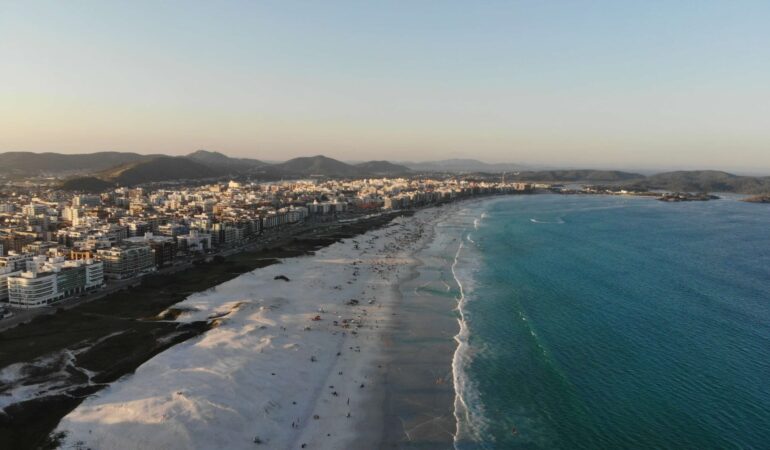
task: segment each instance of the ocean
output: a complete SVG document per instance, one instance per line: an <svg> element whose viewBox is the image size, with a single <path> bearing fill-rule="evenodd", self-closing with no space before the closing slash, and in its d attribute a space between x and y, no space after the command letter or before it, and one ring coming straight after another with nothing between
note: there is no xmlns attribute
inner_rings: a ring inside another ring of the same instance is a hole
<svg viewBox="0 0 770 450"><path fill-rule="evenodd" d="M461 328L453 363L457 449L542 449L719 448L751 449L770 448L770 209L765 205L743 203L732 197L717 201L670 204L640 197L531 195L466 203L436 228L435 244L421 252L434 272L425 283L414 280L424 295L443 296L460 305L455 312Z"/></svg>

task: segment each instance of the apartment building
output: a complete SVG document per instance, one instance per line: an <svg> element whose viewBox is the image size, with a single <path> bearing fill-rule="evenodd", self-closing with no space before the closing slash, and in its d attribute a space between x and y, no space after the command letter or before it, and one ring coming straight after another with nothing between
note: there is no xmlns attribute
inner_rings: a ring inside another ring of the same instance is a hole
<svg viewBox="0 0 770 450"><path fill-rule="evenodd" d="M34 255L30 253L20 253L13 251L9 251L7 256L0 257L0 267L6 267L11 268L12 271L22 271L27 269L27 262L32 260Z"/></svg>
<svg viewBox="0 0 770 450"><path fill-rule="evenodd" d="M45 258L37 257L30 264L30 270L14 273L7 277L8 302L10 306L22 308L31 308L44 307L78 294L99 288L104 284L102 261L66 261L62 258ZM0 287L0 297L2 294L2 287Z"/></svg>
<svg viewBox="0 0 770 450"><path fill-rule="evenodd" d="M126 239L126 242L140 245L145 244L150 246L154 253L155 267L162 267L172 265L177 251L177 245L175 241L172 237L162 236L158 236L148 232L142 237L133 237Z"/></svg>
<svg viewBox="0 0 770 450"><path fill-rule="evenodd" d="M34 272L27 271L13 277L8 277L9 302L11 306L23 308L31 308L47 306L59 299L59 295L57 285L57 277L55 273L47 273L43 274Z"/></svg>
<svg viewBox="0 0 770 450"><path fill-rule="evenodd" d="M97 250L97 255L104 264L104 277L114 279L123 279L150 272L155 271L155 259L154 252L149 244L130 244L111 248Z"/></svg>
<svg viewBox="0 0 770 450"><path fill-rule="evenodd" d="M202 233L197 230L191 230L189 234L180 236L177 237L177 240L179 251L190 254L191 253L205 253L212 249L212 235L207 233Z"/></svg>

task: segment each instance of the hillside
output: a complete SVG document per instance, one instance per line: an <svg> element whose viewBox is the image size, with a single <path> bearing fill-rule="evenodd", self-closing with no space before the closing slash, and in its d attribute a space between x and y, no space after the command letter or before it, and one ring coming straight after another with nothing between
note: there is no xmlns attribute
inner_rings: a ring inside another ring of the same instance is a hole
<svg viewBox="0 0 770 450"><path fill-rule="evenodd" d="M283 163L275 164L269 167L271 171L283 174L289 176L293 175L304 176L348 176L352 177L361 175L361 170L355 166L321 155L310 157L301 157L292 159Z"/></svg>
<svg viewBox="0 0 770 450"><path fill-rule="evenodd" d="M747 194L763 194L770 193L770 177L762 177L740 176L725 172L709 170L701 171L680 171L660 173L647 177L632 184L633 187L651 190L661 190L695 192L731 192Z"/></svg>
<svg viewBox="0 0 770 450"><path fill-rule="evenodd" d="M69 173L94 175L106 171L154 160L165 155L143 155L135 153L121 152L100 152L84 154L37 153L27 152L9 152L0 154L0 173L24 176L33 176L53 174L60 175ZM242 173L268 165L263 162L255 159L241 158L232 158L220 153L203 150L199 150L183 157L179 157L178 161L185 158L196 163L215 169L219 172Z"/></svg>
<svg viewBox="0 0 770 450"><path fill-rule="evenodd" d="M67 180L61 184L60 189L71 191L90 192L98 193L109 189L115 186L114 183L97 178L88 176L90 177L76 177Z"/></svg>
<svg viewBox="0 0 770 450"><path fill-rule="evenodd" d="M478 172L495 173L519 170L521 166L507 163L492 164L473 159L447 159L445 160L414 162L401 162L402 165L412 170L422 172Z"/></svg>
<svg viewBox="0 0 770 450"><path fill-rule="evenodd" d="M226 170L210 167L185 157L176 157L162 156L150 160L125 165L110 169L99 174L99 178L127 186L145 183L175 180L200 179L222 176L227 174Z"/></svg>
<svg viewBox="0 0 770 450"><path fill-rule="evenodd" d="M234 172L244 172L256 168L267 166L268 164L259 160L244 158L232 158L218 152L203 150L199 150L185 156L187 158L207 166L215 168L222 169Z"/></svg>
<svg viewBox="0 0 770 450"><path fill-rule="evenodd" d="M411 171L408 167L386 161L369 161L353 165L363 174L382 175L389 175L406 174Z"/></svg>
<svg viewBox="0 0 770 450"><path fill-rule="evenodd" d="M0 154L0 173L7 173L30 176L54 173L59 174L66 172L79 173L93 173L120 165L149 160L160 155L141 155L136 153L118 152L100 152L88 154L33 153L29 152L7 152Z"/></svg>
<svg viewBox="0 0 770 450"><path fill-rule="evenodd" d="M575 182L579 181L594 182L614 182L634 180L645 178L642 174L618 171L606 170L548 170L544 171L529 171L514 173L505 177L509 180L534 181L551 182Z"/></svg>

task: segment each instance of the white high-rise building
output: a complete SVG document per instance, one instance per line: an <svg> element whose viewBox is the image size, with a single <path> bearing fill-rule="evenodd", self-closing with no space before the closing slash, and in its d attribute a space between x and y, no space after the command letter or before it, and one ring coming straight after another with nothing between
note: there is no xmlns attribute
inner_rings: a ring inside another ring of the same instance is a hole
<svg viewBox="0 0 770 450"><path fill-rule="evenodd" d="M100 287L104 284L104 267L103 262L99 261L88 261L85 266L85 289L87 290Z"/></svg>
<svg viewBox="0 0 770 450"><path fill-rule="evenodd" d="M47 306L69 297L101 287L103 283L103 265L101 261L86 260L74 261L67 261L60 257L46 259L42 257L37 257L28 263L28 270L23 272L16 272L7 276L8 296L8 301L11 306L22 308L34 308Z"/></svg>
<svg viewBox="0 0 770 450"><path fill-rule="evenodd" d="M8 278L8 283L9 299L10 305L23 308L31 308L47 306L57 300L60 296L57 283L57 278L56 274L52 272L41 274L34 272L22 272L21 274L14 276Z"/></svg>

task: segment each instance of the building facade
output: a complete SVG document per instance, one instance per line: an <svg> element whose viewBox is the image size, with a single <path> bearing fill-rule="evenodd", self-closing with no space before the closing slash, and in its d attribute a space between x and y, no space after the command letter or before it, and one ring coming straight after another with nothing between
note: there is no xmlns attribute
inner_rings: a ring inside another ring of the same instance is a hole
<svg viewBox="0 0 770 450"><path fill-rule="evenodd" d="M99 288L104 284L103 273L103 264L99 261L65 261L60 258L52 258L48 260L37 259L31 263L31 270L15 273L7 277L8 301L10 306L21 308L33 308L44 307L73 296Z"/></svg>
<svg viewBox="0 0 770 450"><path fill-rule="evenodd" d="M103 249L97 250L97 255L104 264L104 275L106 278L119 279L124 279L150 272L155 270L155 261L154 252L149 244L138 244L134 245L125 245L108 249Z"/></svg>

